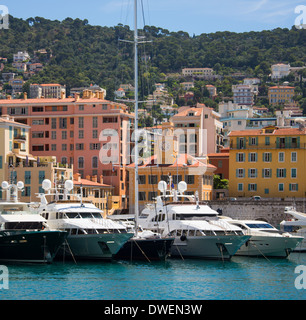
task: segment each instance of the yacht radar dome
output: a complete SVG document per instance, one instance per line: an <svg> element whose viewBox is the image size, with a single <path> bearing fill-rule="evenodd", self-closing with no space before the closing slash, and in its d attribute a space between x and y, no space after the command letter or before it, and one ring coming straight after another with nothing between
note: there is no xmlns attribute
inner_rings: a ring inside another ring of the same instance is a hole
<svg viewBox="0 0 306 320"><path fill-rule="evenodd" d="M49 179L45 179L42 183L42 188L46 191L50 190L52 185L51 181Z"/></svg>
<svg viewBox="0 0 306 320"><path fill-rule="evenodd" d="M7 181L3 181L1 185L2 189L6 190L7 189L9 188L9 185Z"/></svg>
<svg viewBox="0 0 306 320"><path fill-rule="evenodd" d="M66 190L71 191L73 188L73 181L71 180L66 180L64 185Z"/></svg>
<svg viewBox="0 0 306 320"><path fill-rule="evenodd" d="M180 181L178 185L178 190L182 195L187 189L187 183L184 181Z"/></svg>
<svg viewBox="0 0 306 320"><path fill-rule="evenodd" d="M164 181L160 181L158 184L158 190L163 193L165 193L167 190L167 183Z"/></svg>
<svg viewBox="0 0 306 320"><path fill-rule="evenodd" d="M21 181L20 180L17 184L17 188L20 190L22 190L24 187L24 183Z"/></svg>

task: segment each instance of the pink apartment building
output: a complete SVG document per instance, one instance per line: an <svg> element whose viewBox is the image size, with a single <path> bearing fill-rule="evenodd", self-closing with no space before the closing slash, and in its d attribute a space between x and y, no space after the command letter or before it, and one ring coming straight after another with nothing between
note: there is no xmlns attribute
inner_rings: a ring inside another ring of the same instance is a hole
<svg viewBox="0 0 306 320"><path fill-rule="evenodd" d="M74 173L80 173L81 177L102 175L104 183L114 186L114 194L119 196L121 208L127 208L126 187L127 173L125 165L130 163L130 132L134 124L134 114L129 112L126 105L105 100L103 92L94 93L88 90L83 93L83 98L79 98L78 94L73 98L49 99L45 98L35 99L21 99L8 99L0 101L0 114L6 114L14 117L16 121L26 124L30 126L30 152L35 156L56 156L58 162L72 164L74 168ZM109 160L115 155L106 149L115 150L117 158L112 164ZM112 138L117 134L117 141Z"/></svg>

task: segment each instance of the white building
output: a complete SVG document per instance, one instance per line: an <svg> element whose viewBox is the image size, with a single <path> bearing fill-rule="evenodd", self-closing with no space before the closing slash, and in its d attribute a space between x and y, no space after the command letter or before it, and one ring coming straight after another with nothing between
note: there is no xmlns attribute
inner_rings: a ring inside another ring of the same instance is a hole
<svg viewBox="0 0 306 320"><path fill-rule="evenodd" d="M278 80L284 77L289 75L290 71L290 64L286 64L280 63L279 64L275 64L271 66L271 79L274 80Z"/></svg>
<svg viewBox="0 0 306 320"><path fill-rule="evenodd" d="M242 105L252 106L254 103L254 96L259 93L258 92L258 85L251 85L240 84L236 85L233 85L232 87L234 103Z"/></svg>
<svg viewBox="0 0 306 320"><path fill-rule="evenodd" d="M26 51L24 52L21 51L16 54L13 54L13 62L22 62L30 59L30 58L29 54Z"/></svg>

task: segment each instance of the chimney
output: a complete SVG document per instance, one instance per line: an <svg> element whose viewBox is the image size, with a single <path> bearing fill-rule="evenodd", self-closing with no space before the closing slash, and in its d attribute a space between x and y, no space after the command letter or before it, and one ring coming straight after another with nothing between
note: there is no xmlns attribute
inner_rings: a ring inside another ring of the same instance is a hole
<svg viewBox="0 0 306 320"><path fill-rule="evenodd" d="M61 99L64 99L65 97L65 92L63 91L61 91Z"/></svg>
<svg viewBox="0 0 306 320"><path fill-rule="evenodd" d="M103 175L100 175L100 183L103 184Z"/></svg>
<svg viewBox="0 0 306 320"><path fill-rule="evenodd" d="M6 99L7 97L7 100L11 100L11 95L7 95Z"/></svg>
<svg viewBox="0 0 306 320"><path fill-rule="evenodd" d="M86 178L87 180L91 180L91 179L90 175L87 175Z"/></svg>
<svg viewBox="0 0 306 320"><path fill-rule="evenodd" d="M75 101L78 101L80 96L79 93L75 93L74 96L75 97Z"/></svg>
<svg viewBox="0 0 306 320"><path fill-rule="evenodd" d="M73 176L73 179L78 182L82 181L81 180L81 175L79 173L75 173Z"/></svg>
<svg viewBox="0 0 306 320"><path fill-rule="evenodd" d="M23 93L24 99L25 100L27 100L27 92L25 92Z"/></svg>
<svg viewBox="0 0 306 320"><path fill-rule="evenodd" d="M97 175L93 175L95 176L92 176L92 182L98 183L97 182Z"/></svg>

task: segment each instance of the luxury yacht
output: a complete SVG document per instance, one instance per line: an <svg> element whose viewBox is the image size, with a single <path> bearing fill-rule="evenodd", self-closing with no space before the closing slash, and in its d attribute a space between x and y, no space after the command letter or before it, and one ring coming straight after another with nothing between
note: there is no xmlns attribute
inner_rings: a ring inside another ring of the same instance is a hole
<svg viewBox="0 0 306 320"><path fill-rule="evenodd" d="M2 189L7 191L7 197L6 201L0 202L0 261L7 263L52 263L54 258L60 247L64 242L67 236L67 232L56 230L51 230L46 220L42 217L27 203L17 201L18 191L22 191L24 184L20 181L16 185L3 181L2 184Z"/></svg>
<svg viewBox="0 0 306 320"><path fill-rule="evenodd" d="M234 220L227 217L223 217L231 224L240 227L243 231L245 235L249 235L251 236L250 240L245 243L237 252L236 255L250 256L263 257L271 257L286 258L298 245L303 239L302 237L298 236L293 236L287 232L284 232L277 229L270 224L264 221L252 220Z"/></svg>
<svg viewBox="0 0 306 320"><path fill-rule="evenodd" d="M187 188L187 184L181 180L178 186L178 192L175 190L167 190L167 183L163 181L159 181L158 188L162 194L156 198L156 205L148 204L139 217L139 224L143 229L147 229L156 232L160 232L163 236L168 235L173 236L175 239L171 247L171 256L175 257L190 258L217 259L227 260L231 258L244 243L251 237L243 234L241 228L230 224L226 221L219 218L219 213L213 210L206 204L200 204L197 194L195 196L183 195Z"/></svg>
<svg viewBox="0 0 306 320"><path fill-rule="evenodd" d="M51 194L51 184L50 180L44 180L42 186L47 193L37 195L41 200L39 208L40 214L47 220L50 227L60 230L64 230L68 232L67 241L67 245L63 246L60 254L74 259L99 260L111 260L117 254L120 249L135 233L127 232L126 227L109 219L103 218L103 211L98 208L91 203L82 200L82 193L75 195L69 193L73 188L73 181L67 180L64 185L63 192L58 188ZM54 201L48 202L46 196L52 196Z"/></svg>
<svg viewBox="0 0 306 320"><path fill-rule="evenodd" d="M296 247L293 251L300 252L306 252L306 238L305 240L306 234L306 214L301 212L296 211L295 207L286 207L285 209L285 213L288 217L287 220L283 220L280 224L280 228L284 231L289 233L292 235L296 236L303 237L303 239Z"/></svg>

